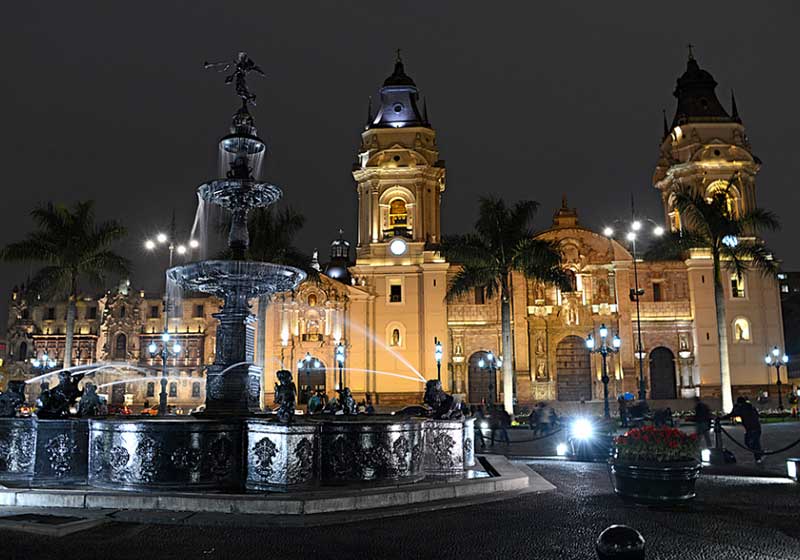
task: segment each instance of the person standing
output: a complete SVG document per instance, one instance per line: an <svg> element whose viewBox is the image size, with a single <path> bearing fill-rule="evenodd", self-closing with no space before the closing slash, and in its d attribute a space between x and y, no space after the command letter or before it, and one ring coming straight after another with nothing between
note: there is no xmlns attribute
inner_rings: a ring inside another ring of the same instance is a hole
<svg viewBox="0 0 800 560"><path fill-rule="evenodd" d="M625 399L624 395L620 395L617 400L618 400L618 408L621 428L628 428L628 415L627 402Z"/></svg>
<svg viewBox="0 0 800 560"><path fill-rule="evenodd" d="M507 428L510 426L511 420L510 416L503 405L500 405L495 408L491 416L492 423L491 444L494 445L495 436L496 430L499 430L499 440L507 445L511 444Z"/></svg>
<svg viewBox="0 0 800 560"><path fill-rule="evenodd" d="M695 406L694 411L695 425L695 429L698 439L702 436L703 437L708 448L712 447L710 432L712 417L711 409L699 397L695 397Z"/></svg>
<svg viewBox="0 0 800 560"><path fill-rule="evenodd" d="M486 446L485 440L483 432L484 425L486 421L486 417L484 413L483 405L479 405L475 411L474 414L475 419L474 428L476 439L480 440L481 449L484 449Z"/></svg>
<svg viewBox="0 0 800 560"><path fill-rule="evenodd" d="M755 462L759 464L763 461L763 450L761 446L761 427L758 410L744 397L739 396L731 412L723 418L727 419L737 417L741 418L742 424L745 429L745 445L753 452L754 456Z"/></svg>

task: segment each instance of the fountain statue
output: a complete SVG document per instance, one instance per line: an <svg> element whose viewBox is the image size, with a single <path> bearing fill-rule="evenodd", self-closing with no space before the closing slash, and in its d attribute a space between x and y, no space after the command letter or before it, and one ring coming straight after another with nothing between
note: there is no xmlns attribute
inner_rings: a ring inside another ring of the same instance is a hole
<svg viewBox="0 0 800 560"><path fill-rule="evenodd" d="M97 386L92 383L85 383L79 404L78 411L79 416L83 418L101 416L104 412L105 407L100 397L96 392Z"/></svg>
<svg viewBox="0 0 800 560"><path fill-rule="evenodd" d="M430 409L430 416L435 419L461 419L463 415L459 404L452 395L445 394L440 380L427 380L423 401Z"/></svg>
<svg viewBox="0 0 800 560"><path fill-rule="evenodd" d="M0 392L0 417L12 417L16 416L18 408L25 402L25 397L24 393L25 381L14 380L8 382L7 389L5 392Z"/></svg>
<svg viewBox="0 0 800 560"><path fill-rule="evenodd" d="M297 391L292 378L291 372L287 370L279 370L276 375L281 384L275 384L275 403L280 405L277 414L278 419L284 423L290 423L294 417Z"/></svg>
<svg viewBox="0 0 800 560"><path fill-rule="evenodd" d="M71 409L75 404L78 398L82 396L83 390L79 389L78 385L84 376L83 373L72 373L68 370L63 370L58 372L59 383L56 387L42 391L41 395L37 400L37 406L36 413L37 417L44 419L56 419L69 417L71 413Z"/></svg>

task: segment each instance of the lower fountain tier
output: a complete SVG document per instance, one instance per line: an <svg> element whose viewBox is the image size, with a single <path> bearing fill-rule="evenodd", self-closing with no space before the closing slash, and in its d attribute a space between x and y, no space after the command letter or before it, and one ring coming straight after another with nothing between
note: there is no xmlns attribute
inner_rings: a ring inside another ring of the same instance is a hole
<svg viewBox="0 0 800 560"><path fill-rule="evenodd" d="M303 271L293 267L253 261L236 261L208 260L170 268L167 272L168 279L186 290L213 294L227 301L234 300L247 300L258 296L293 290L307 277Z"/></svg>
<svg viewBox="0 0 800 560"><path fill-rule="evenodd" d="M311 486L365 482L413 482L426 477L463 476L464 470L474 465L473 419L451 421L376 415L351 417L311 417L286 425L268 417L239 420L182 418L98 419L90 421L89 448L89 484L98 487L143 492L163 490L200 491L228 491L246 488L252 491L284 491Z"/></svg>

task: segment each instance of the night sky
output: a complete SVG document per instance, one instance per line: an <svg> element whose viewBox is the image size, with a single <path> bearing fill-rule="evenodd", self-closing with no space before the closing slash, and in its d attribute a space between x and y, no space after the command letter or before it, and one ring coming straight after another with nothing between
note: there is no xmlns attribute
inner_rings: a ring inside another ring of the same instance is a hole
<svg viewBox="0 0 800 560"><path fill-rule="evenodd" d="M129 240L118 249L134 259L133 286L159 290L164 262L143 251L144 238L167 226L173 207L186 236L195 212L195 187L217 174L217 144L238 104L231 87L223 84L221 75L202 69L203 60L228 60L245 49L269 77L250 80L259 102L253 113L270 150L265 177L284 188L284 201L304 213L309 221L298 242L305 251L319 246L323 257L339 226L352 241L356 234L356 193L350 172L366 115L367 100L392 71L395 48L402 47L406 70L426 98L448 175L442 215L444 233L464 231L474 223L477 197L491 192L511 200L529 197L542 203L537 226L546 227L564 192L586 226L595 227L628 214L631 192L643 214L663 220L659 199L651 181L662 131L662 107L673 119L675 79L685 70L687 42L694 43L696 60L718 80L717 96L729 109L731 88L735 89L739 110L755 152L765 162L757 184L758 204L780 214L784 231L767 239L788 270L800 268L793 241L800 237L800 220L792 219L800 201L800 127L796 60L800 39L795 29L800 9L787 2L628 2L357 2L353 1L299 2L66 2L53 0L4 4L0 36L3 47L0 151L2 155L4 209L0 223L0 244L23 238L32 225L27 213L38 203L96 199L99 217L116 217L129 228ZM0 265L0 311L5 317L8 292L35 267Z"/></svg>

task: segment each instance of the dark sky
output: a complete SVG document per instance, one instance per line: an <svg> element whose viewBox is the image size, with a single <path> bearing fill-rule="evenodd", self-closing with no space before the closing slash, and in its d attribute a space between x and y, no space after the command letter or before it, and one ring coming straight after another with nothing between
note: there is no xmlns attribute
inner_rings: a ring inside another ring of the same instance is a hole
<svg viewBox="0 0 800 560"><path fill-rule="evenodd" d="M697 60L719 81L718 94L727 108L732 87L756 154L765 162L757 183L759 205L777 211L784 223L783 233L767 238L788 269L800 269L800 258L791 247L800 234L800 220L792 219L800 200L800 132L798 124L798 10L791 2L465 2L250 1L68 2L11 2L4 6L0 37L3 47L0 150L3 160L3 213L0 222L0 244L22 238L32 226L27 213L39 202L96 199L100 216L121 219L131 234L123 249L134 261L133 285L151 290L160 287L162 262L144 254L142 239L166 225L175 207L179 226L189 230L195 209L195 187L216 175L216 145L237 105L231 88L223 85L221 76L202 69L203 60L232 58L236 50L246 50L269 77L251 82L260 102L253 115L270 148L266 177L283 188L285 200L308 216L308 224L298 241L306 251L319 246L323 255L340 225L351 239L355 238L356 194L350 173L366 111L366 101L392 69L395 48L402 47L407 70L426 98L449 174L443 205L443 231L463 231L473 224L478 196L491 192L509 199L532 198L543 204L537 225L546 227L564 192L586 225L595 227L627 213L629 194L635 192L641 212L661 220L662 212L651 179L660 139L662 107L673 117L675 80L685 69L687 42L694 42ZM0 294L4 302L13 284L24 279L30 267L0 265Z"/></svg>

